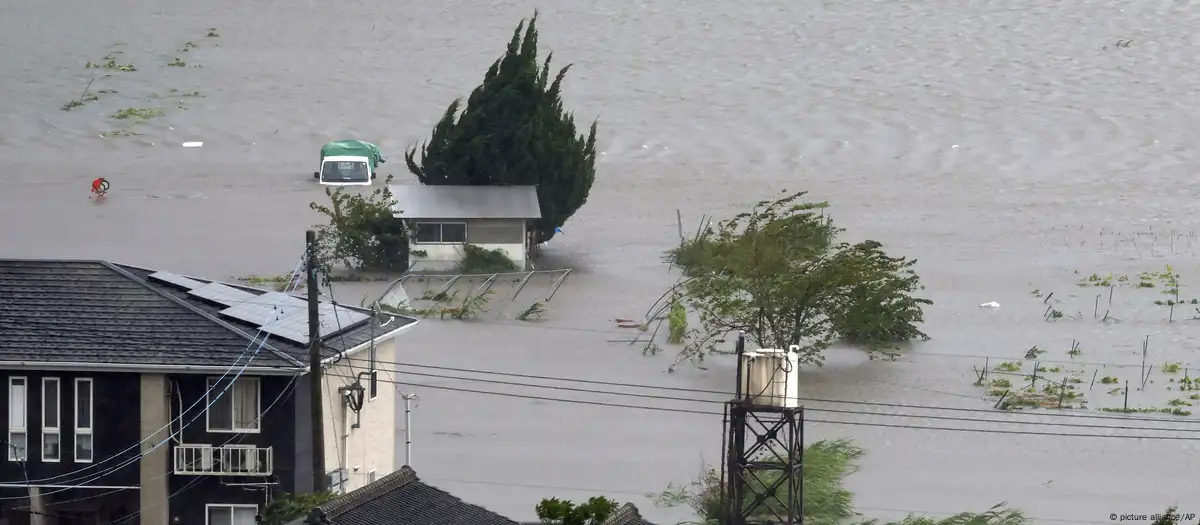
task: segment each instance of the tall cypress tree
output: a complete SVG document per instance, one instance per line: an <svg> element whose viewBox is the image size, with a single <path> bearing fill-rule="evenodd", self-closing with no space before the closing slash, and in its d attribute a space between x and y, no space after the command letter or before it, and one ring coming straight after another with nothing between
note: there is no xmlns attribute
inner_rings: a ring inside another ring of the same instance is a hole
<svg viewBox="0 0 1200 525"><path fill-rule="evenodd" d="M536 10L527 27L524 20L518 25L504 55L489 68L482 83L471 94L463 110L461 98L452 102L426 142L407 151L405 156L408 167L423 185L536 185L543 218L536 224L537 242L545 242L585 203L595 177L595 141L597 125L594 121L587 136L578 133L572 114L564 110L561 98L561 85L571 65L564 66L551 80L551 54L540 64L537 58Z"/></svg>

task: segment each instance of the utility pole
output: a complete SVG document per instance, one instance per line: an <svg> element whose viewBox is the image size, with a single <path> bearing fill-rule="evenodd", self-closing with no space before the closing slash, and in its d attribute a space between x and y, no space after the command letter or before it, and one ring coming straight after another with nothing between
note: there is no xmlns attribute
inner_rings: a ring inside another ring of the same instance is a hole
<svg viewBox="0 0 1200 525"><path fill-rule="evenodd" d="M320 326L319 309L319 288L317 274L318 267L316 233L309 229L306 233L306 247L307 297L309 332L309 341L310 391L311 395L310 404L312 436L312 458L313 492L323 492L327 489L324 452L323 409Z"/></svg>
<svg viewBox="0 0 1200 525"><path fill-rule="evenodd" d="M418 395L409 393L401 395L405 402L405 465L412 467L412 447L411 432L412 428L411 415L411 403L413 399L418 399Z"/></svg>

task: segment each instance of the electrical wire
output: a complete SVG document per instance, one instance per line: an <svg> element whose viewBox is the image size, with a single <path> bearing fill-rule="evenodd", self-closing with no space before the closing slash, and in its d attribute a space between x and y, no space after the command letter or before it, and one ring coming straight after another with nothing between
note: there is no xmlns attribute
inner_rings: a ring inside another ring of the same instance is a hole
<svg viewBox="0 0 1200 525"><path fill-rule="evenodd" d="M1190 432L1200 432L1200 428L1153 428L1111 425L1064 423L1037 421L1020 421L929 415L890 413L803 407L806 412L816 412L858 415L873 415L891 417L903 417L950 421L1061 427L1124 430L1140 430ZM696 399L647 394L637 394L551 385L537 385L504 381L411 372L404 372L408 375L445 379L523 387L631 397L636 398L686 402L719 404L724 405L726 401Z"/></svg>
<svg viewBox="0 0 1200 525"><path fill-rule="evenodd" d="M77 478L67 479L78 474L95 469L140 447L151 441L150 436L119 452L71 472L60 474L43 479L27 480L27 485L55 482L54 484L78 484L86 478L82 483L89 483L132 464L148 453L155 450L175 437L174 424L208 398L238 364L258 340L258 345L245 364L240 367L234 377L215 398L210 400L206 407L188 422L180 427L179 433L192 424L214 404L232 387L233 383L250 364L266 344L270 336L264 336L261 327L243 352L225 372L219 377L217 382L177 417L172 419L162 428L149 435L153 436L168 429L172 433L148 449L116 466L94 474L83 475ZM293 280L299 272L304 260L303 256L292 273ZM43 494L48 495L72 489L65 488ZM276 304L272 311L277 311L280 304ZM0 498L2 500L12 498Z"/></svg>
<svg viewBox="0 0 1200 525"><path fill-rule="evenodd" d="M584 384L605 386L681 392L716 395L730 397L734 395L732 392L679 387L593 380L560 376L556 377L528 374L501 372L467 368L389 361L379 361L380 364L465 373ZM1084 414L1057 412L1009 411L1009 415L1022 416L1130 421L1161 422L1185 424L1198 424L1200 420L1156 417L1134 416L1114 414ZM820 403L854 405L906 409L974 413L996 414L997 410L957 407L883 402L857 401L822 398L798 397L797 400Z"/></svg>
<svg viewBox="0 0 1200 525"><path fill-rule="evenodd" d="M1020 435L1033 435L1063 437L1088 437L1095 438L1194 441L1200 438L1177 436L1154 436L1071 433L998 429L982 429L924 426L882 423L824 420L805 417L804 422L856 426L974 433ZM586 400L574 400L542 396L477 390L472 389L414 383L403 381L394 383L413 387L534 400L628 409L716 416L721 416L721 412L687 409L625 404ZM888 416L884 413L843 411L842 413L859 415ZM911 418L929 418L921 415L902 415ZM604 394L623 395L615 392L602 392ZM967 418L956 418L956 420L975 421ZM1010 424L1028 424L1017 422L1004 422ZM1171 430L1169 429L1143 429L1147 430Z"/></svg>

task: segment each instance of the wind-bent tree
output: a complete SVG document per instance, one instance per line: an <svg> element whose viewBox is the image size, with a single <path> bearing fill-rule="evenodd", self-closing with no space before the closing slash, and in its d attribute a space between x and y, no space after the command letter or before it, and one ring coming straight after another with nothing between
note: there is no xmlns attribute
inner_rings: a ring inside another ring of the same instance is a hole
<svg viewBox="0 0 1200 525"><path fill-rule="evenodd" d="M801 202L804 191L770 201L759 202L751 211L722 222L668 253L668 261L683 268L687 277L677 286L689 308L698 315L701 327L692 331L680 359L702 357L714 342L735 331L744 331L751 341L764 349L799 346L801 362L821 364L824 350L838 339L865 345L872 353L894 347L901 341L929 338L916 327L923 319L922 307L933 302L911 295L923 288L913 268L917 261L887 256L879 242L869 240L854 244L835 242L841 231L824 212L828 203Z"/></svg>
<svg viewBox="0 0 1200 525"><path fill-rule="evenodd" d="M390 175L382 186L368 194L347 192L342 188L326 188L325 192L330 204L310 203L311 209L328 218L329 223L317 225L318 259L323 267L319 270L326 274L336 265L354 269L389 270L406 269L408 257L408 236L402 222L394 218L393 206L396 202L388 187L391 181Z"/></svg>
<svg viewBox="0 0 1200 525"><path fill-rule="evenodd" d="M407 151L405 156L408 167L423 185L536 185L542 216L536 227L536 242L544 242L555 236L555 228L563 225L586 201L595 177L595 144L597 125L594 121L587 136L578 134L572 113L564 111L560 88L570 65L563 67L551 78L551 54L540 64L537 55L536 11L526 28L524 19L517 27L504 55L489 68L482 83L470 95L465 109L461 108L461 98L451 103L434 129L429 140Z"/></svg>

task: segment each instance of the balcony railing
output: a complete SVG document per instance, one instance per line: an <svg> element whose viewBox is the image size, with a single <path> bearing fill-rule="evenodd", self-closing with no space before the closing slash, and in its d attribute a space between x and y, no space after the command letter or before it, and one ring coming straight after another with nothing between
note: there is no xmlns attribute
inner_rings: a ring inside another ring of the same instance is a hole
<svg viewBox="0 0 1200 525"><path fill-rule="evenodd" d="M174 446L174 473L182 475L252 476L267 476L273 473L273 447L258 447L243 445L214 446L203 444L182 444Z"/></svg>

